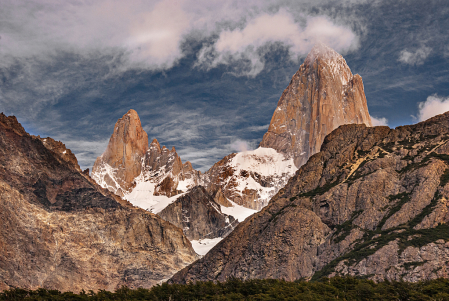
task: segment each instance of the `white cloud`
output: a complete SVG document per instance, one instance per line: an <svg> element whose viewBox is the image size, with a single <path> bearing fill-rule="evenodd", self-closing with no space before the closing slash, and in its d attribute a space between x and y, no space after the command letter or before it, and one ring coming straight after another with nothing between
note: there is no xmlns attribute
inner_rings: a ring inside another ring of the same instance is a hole
<svg viewBox="0 0 449 301"><path fill-rule="evenodd" d="M388 126L388 120L384 117L377 118L372 116L369 117L371 117L371 121L373 126Z"/></svg>
<svg viewBox="0 0 449 301"><path fill-rule="evenodd" d="M429 55L431 53L432 49L423 45L419 48L413 52L411 52L405 49L400 52L399 58L398 60L403 63L411 65L419 65L423 64L425 60Z"/></svg>
<svg viewBox="0 0 449 301"><path fill-rule="evenodd" d="M249 151L247 150L252 150L255 148L252 146L248 143L250 142L238 139L237 140L231 143L230 146L233 151L242 152Z"/></svg>
<svg viewBox="0 0 449 301"><path fill-rule="evenodd" d="M418 119L419 121L423 121L428 119L434 116L444 113L449 110L449 97L445 98L444 97L440 97L437 95L430 95L425 102L420 102L418 105Z"/></svg>
<svg viewBox="0 0 449 301"><path fill-rule="evenodd" d="M357 44L357 38L350 28L338 24L327 17L300 15L301 5L312 1L291 2L280 0L266 1L170 0L149 1L139 0L120 1L108 0L91 1L87 0L69 0L65 1L49 0L42 1L4 0L0 12L1 25L0 30L0 54L2 58L0 68L13 64L18 59L30 59L49 60L61 51L75 53L81 56L109 55L113 58L121 54L126 54L120 61L121 68L136 68L165 69L170 68L184 55L181 46L187 37L203 39L218 35L218 41L209 48L205 47L199 60L202 65L207 60L210 66L242 59L246 61L247 73L253 76L262 70L264 66L262 59L263 46L277 41L289 47L293 57L306 53L317 40L323 41L338 51L346 51ZM213 60L206 59L208 53L214 54Z"/></svg>
<svg viewBox="0 0 449 301"><path fill-rule="evenodd" d="M251 126L245 129L246 131L253 132L263 131L267 131L269 127L269 124L264 124L266 125L256 126Z"/></svg>
<svg viewBox="0 0 449 301"><path fill-rule="evenodd" d="M277 43L289 48L290 55L293 60L308 53L315 43L319 42L323 42L333 48L337 51L343 53L358 47L358 40L356 35L348 28L344 26L336 24L328 18L323 16L305 17L302 18L306 25L301 27L300 22L296 21L293 15L285 9L280 9L276 14L264 13L256 16L245 24L244 28L237 28L233 30L225 30L221 32L218 39L214 44L203 47L198 56L198 61L196 65L208 69L215 67L220 64L228 65L237 61L244 62L244 68L240 68L240 75L255 76L263 70L264 66L263 56L267 45L273 45Z"/></svg>

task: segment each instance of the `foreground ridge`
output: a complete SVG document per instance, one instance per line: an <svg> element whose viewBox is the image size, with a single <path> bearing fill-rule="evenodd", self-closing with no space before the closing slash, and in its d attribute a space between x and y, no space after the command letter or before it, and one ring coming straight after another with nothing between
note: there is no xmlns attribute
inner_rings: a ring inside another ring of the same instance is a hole
<svg viewBox="0 0 449 301"><path fill-rule="evenodd" d="M181 230L157 216L137 208L97 185L89 176L81 172L74 156L63 144L50 138L40 138L29 135L13 116L7 117L1 112L0 120L0 291L14 287L33 289L42 287L64 291L99 290L104 289L112 291L124 285L131 287L150 287L168 278L181 268L198 258L190 243Z"/></svg>

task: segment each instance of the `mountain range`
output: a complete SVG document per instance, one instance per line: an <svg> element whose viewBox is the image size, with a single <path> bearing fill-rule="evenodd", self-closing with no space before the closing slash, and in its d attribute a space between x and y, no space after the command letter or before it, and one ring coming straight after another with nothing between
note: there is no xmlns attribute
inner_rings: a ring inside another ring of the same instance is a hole
<svg viewBox="0 0 449 301"><path fill-rule="evenodd" d="M342 56L323 44L316 44L280 97L269 126L257 149L227 155L204 173L195 170L190 162L183 162L174 148L161 147L155 136L150 144L137 112L131 109L116 122L105 152L95 161L91 175L81 170L73 153L61 142L28 134L13 116L0 115L0 186L1 192L0 215L4 223L0 225L0 290L14 287L35 288L42 287L76 291L105 289L113 290L123 285L131 287L149 287L167 280L178 283L201 280L225 280L231 277L246 279L262 278L301 279L315 280L323 276L347 275L360 276L375 280L419 280L447 276L446 264L449 260L449 235L447 205L449 174L449 112L418 124L391 129L387 127L372 127L361 76L353 74Z"/></svg>

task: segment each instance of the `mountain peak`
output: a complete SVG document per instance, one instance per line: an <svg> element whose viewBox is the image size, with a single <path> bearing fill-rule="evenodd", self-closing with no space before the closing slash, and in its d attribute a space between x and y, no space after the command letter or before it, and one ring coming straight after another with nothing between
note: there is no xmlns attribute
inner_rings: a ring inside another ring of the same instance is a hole
<svg viewBox="0 0 449 301"><path fill-rule="evenodd" d="M334 60L339 58L343 58L342 56L333 49L321 42L317 42L313 47L305 60L305 63L315 62L313 61L317 60L326 60L324 61Z"/></svg>
<svg viewBox="0 0 449 301"><path fill-rule="evenodd" d="M354 76L342 56L323 43L317 43L312 49L303 63L292 79L288 87L284 90L272 118L268 131L264 136L260 146L274 149L290 158L294 158L295 165L299 167L305 163L311 155L319 151L325 136L340 125L355 123L363 123L371 127L371 121L368 111L362 79L358 74Z"/></svg>
<svg viewBox="0 0 449 301"><path fill-rule="evenodd" d="M143 130L140 119L136 111L131 109L118 120L115 125L114 130L110 138L109 143L105 151L101 156L97 158L92 171L93 176L103 174L110 168L116 169L115 181L110 180L109 183L105 183L106 187L111 187L111 191L121 196L123 195L123 190L127 191L132 187L133 179L141 173L141 162L134 159L138 157L143 157L148 147L148 134Z"/></svg>

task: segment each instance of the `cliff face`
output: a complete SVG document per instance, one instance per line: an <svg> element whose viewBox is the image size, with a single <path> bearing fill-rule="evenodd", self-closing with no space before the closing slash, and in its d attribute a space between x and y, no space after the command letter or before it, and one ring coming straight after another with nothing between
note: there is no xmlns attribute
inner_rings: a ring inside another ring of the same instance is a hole
<svg viewBox="0 0 449 301"><path fill-rule="evenodd" d="M139 204L141 200L136 200L132 193L135 187L144 182L155 185L145 185L148 196L146 203L154 201L152 196L161 196L172 197L195 186L200 184L201 173L193 169L189 161L183 164L174 147L170 150L163 145L162 149L156 138L148 146L148 136L142 127L138 114L133 110L129 110L124 116L117 121L106 150L95 162L92 171L92 178L102 187L134 203ZM143 190L141 186L136 190Z"/></svg>
<svg viewBox="0 0 449 301"><path fill-rule="evenodd" d="M258 278L280 278L292 281L303 277L316 279L322 276L345 275L363 276L376 280L381 279L415 281L440 277L449 277L446 263L449 259L449 217L447 201L449 193L449 112L415 125L399 127L393 130L386 127L369 128L364 125L342 125L326 137L319 153L312 156L277 194L266 207L243 222L239 226L204 257L176 274L171 281L182 283L197 280L224 280L232 276L245 279Z"/></svg>
<svg viewBox="0 0 449 301"><path fill-rule="evenodd" d="M238 225L238 221L232 217L221 212L220 205L216 203L203 187L197 186L192 189L186 194L180 197L161 211L158 215L178 227L182 229L189 240L195 240L220 237L225 237Z"/></svg>
<svg viewBox="0 0 449 301"><path fill-rule="evenodd" d="M104 153L95 161L92 171L93 177L106 188L118 195L122 196L134 186L134 179L140 175L142 167L141 157L142 159L148 147L148 137L146 133L143 129L138 114L133 110L129 110L122 118L118 120L114 127L114 131L110 138L109 143Z"/></svg>
<svg viewBox="0 0 449 301"><path fill-rule="evenodd" d="M288 158L293 158L296 166L299 167L306 163L309 157L319 151L325 136L340 125L353 123L371 125L371 121L368 111L362 79L359 75L353 75L344 58L332 49L323 44L317 44L311 51L282 94L272 118L268 131L264 136L260 146L274 149L283 154Z"/></svg>
<svg viewBox="0 0 449 301"><path fill-rule="evenodd" d="M80 172L71 160L67 160L61 145L53 141L50 142L28 135L15 118L0 114L0 220L0 290L15 287L36 289L42 287L65 291L96 290L102 289L113 290L123 285L134 287L150 287L169 277L178 270L198 258L189 242L180 229L152 214L136 208L99 186L86 175Z"/></svg>

